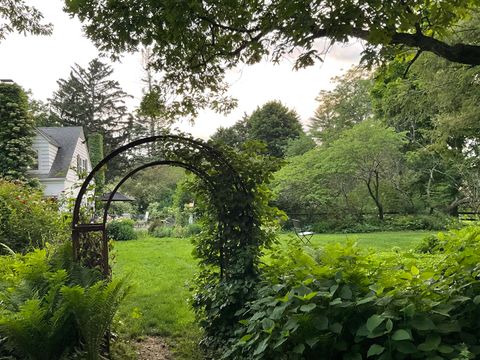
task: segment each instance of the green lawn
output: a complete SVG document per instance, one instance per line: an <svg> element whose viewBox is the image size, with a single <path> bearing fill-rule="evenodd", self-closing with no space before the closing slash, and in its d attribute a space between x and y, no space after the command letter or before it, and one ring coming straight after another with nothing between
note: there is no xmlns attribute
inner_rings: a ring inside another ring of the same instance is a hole
<svg viewBox="0 0 480 360"><path fill-rule="evenodd" d="M121 308L120 315L123 324L120 329L124 336L133 338L143 335L160 335L166 337L176 353L176 359L199 359L198 350L195 345L200 335L198 327L194 321L194 316L188 303L189 294L187 282L192 279L196 269L196 264L191 254L193 249L189 239L157 238L145 238L133 241L119 242L115 243L115 253L114 276L128 276L134 287L130 296L126 299ZM404 249L413 248L428 232L384 232L364 234L323 234L315 235L312 240L312 245L316 247L326 243L341 242L351 239L358 241L359 246L386 251L391 250L393 246ZM296 235L291 234L281 234L280 239L285 240Z"/></svg>
<svg viewBox="0 0 480 360"><path fill-rule="evenodd" d="M367 248L373 248L379 251L389 251L395 247L405 250L413 248L426 236L435 232L413 231L393 231L391 232L363 233L355 234L317 234L312 237L311 242L313 247L321 247L322 244L339 242L340 243L344 242L349 239L356 240L359 246ZM282 234L279 238L284 239L291 237L295 238L295 234L291 233L292 234Z"/></svg>
<svg viewBox="0 0 480 360"><path fill-rule="evenodd" d="M127 276L133 287L133 291L123 303L119 313L122 323L119 330L125 336L134 338L143 335L158 335L168 338L170 344L178 354L178 359L195 359L194 355L190 354L194 349L199 336L199 330L194 321L194 315L188 303L189 293L187 284L193 277L196 268L196 264L191 254L193 248L189 239L155 238L146 238L133 241L119 242L115 243L115 263L113 267L114 276Z"/></svg>

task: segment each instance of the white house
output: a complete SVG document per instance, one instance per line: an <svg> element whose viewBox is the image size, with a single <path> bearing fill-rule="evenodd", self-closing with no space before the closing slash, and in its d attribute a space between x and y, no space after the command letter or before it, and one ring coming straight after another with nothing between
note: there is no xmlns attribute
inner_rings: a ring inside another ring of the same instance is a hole
<svg viewBox="0 0 480 360"><path fill-rule="evenodd" d="M83 178L90 172L92 168L85 136L82 127L40 127L36 129L36 135L33 142L33 149L37 154L36 158L37 160L33 167L29 170L30 175L37 178L44 186L44 192L45 196L74 198L77 194Z"/></svg>

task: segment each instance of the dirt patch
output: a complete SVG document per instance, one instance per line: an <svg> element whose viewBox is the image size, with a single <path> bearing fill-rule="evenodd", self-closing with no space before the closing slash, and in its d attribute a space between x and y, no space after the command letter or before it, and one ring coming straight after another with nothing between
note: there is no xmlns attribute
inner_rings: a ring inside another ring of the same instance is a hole
<svg viewBox="0 0 480 360"><path fill-rule="evenodd" d="M136 345L136 352L138 356L138 360L173 360L172 355L166 343L162 338L156 337L145 337L138 341Z"/></svg>

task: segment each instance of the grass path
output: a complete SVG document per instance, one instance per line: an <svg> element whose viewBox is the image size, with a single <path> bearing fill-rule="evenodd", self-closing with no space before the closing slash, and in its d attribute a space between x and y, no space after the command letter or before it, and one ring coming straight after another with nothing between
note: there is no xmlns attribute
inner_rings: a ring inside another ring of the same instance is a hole
<svg viewBox="0 0 480 360"><path fill-rule="evenodd" d="M196 264L191 254L193 247L188 239L167 239L147 238L133 241L115 243L115 255L116 259L113 269L114 276L127 276L133 285L133 291L125 300L121 307L119 314L123 323L120 330L123 335L133 338L143 335L158 335L170 339L169 344L179 359L195 359L195 355L189 352L195 351L195 345L199 336L199 330L194 321L194 315L188 303L189 293L187 282L192 280L196 269Z"/></svg>
<svg viewBox="0 0 480 360"><path fill-rule="evenodd" d="M119 242L115 243L115 263L113 268L114 276L128 276L134 287L132 294L125 300L120 310L120 317L123 323L119 330L124 336L132 338L149 335L165 337L175 355L175 359L190 360L201 359L196 344L201 333L194 321L194 315L188 303L188 299L190 295L187 284L193 277L196 270L196 264L192 256L193 247L189 239L157 238L145 238L133 241ZM381 233L355 234L323 234L315 235L312 240L312 245L316 247L326 243L337 242L343 242L349 239L355 239L360 246L369 248L373 247L381 251L388 251L395 247L403 249L414 248L429 232L383 232ZM296 235L291 234L281 234L280 239L285 240Z"/></svg>

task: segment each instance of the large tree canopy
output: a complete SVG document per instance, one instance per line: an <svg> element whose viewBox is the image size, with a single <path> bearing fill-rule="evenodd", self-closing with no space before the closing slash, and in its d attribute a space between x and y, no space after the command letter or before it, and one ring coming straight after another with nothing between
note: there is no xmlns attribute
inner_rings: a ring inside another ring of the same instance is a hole
<svg viewBox="0 0 480 360"><path fill-rule="evenodd" d="M244 115L243 119L239 121L229 128L219 128L211 138L215 142L230 146L239 149L243 148L246 141L252 140L256 140L264 142L266 146L266 152L270 155L276 157L284 157L286 149L291 141L305 135L298 115L295 111L288 108L278 101L270 101L257 108L250 116Z"/></svg>
<svg viewBox="0 0 480 360"><path fill-rule="evenodd" d="M152 47L152 67L164 71L163 84L176 90L176 94L182 94L174 106L178 112L194 110L195 105L202 107L208 105L220 110L226 110L233 103L220 101L217 95L225 92L224 74L226 70L234 67L240 63L253 64L267 56L273 61L277 61L284 55L296 56L295 67L299 68L311 65L324 54L324 46L318 47L317 39L326 38L333 42L345 43L352 37L364 40L368 43L364 56L371 61L406 47L434 53L451 61L471 65L480 65L480 46L475 43L465 43L447 40L452 29L460 24L462 20L480 9L479 0L442 0L438 1L422 0L397 1L385 0L332 0L328 1L292 0L203 1L197 0L188 1L168 0L147 2L135 0L113 1L65 0L65 10L72 15L77 15L85 25L86 33L100 49L116 54L136 50L141 44Z"/></svg>
<svg viewBox="0 0 480 360"><path fill-rule="evenodd" d="M36 35L49 35L52 31L52 25L48 24L42 23L43 17L42 13L34 7L26 5L24 0L0 0L0 41L4 39L9 34L15 32L26 34L29 33Z"/></svg>

